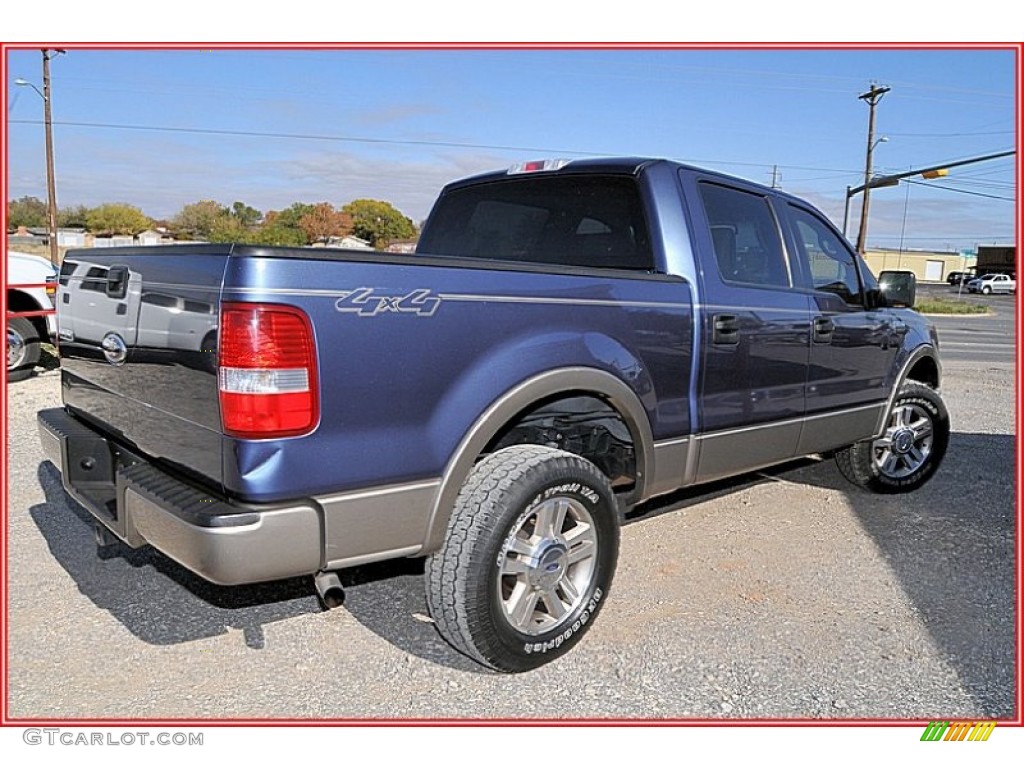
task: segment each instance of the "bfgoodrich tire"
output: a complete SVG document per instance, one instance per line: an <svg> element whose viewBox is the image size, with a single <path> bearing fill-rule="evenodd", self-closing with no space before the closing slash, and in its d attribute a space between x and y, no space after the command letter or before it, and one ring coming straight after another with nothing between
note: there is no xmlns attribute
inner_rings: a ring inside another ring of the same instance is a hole
<svg viewBox="0 0 1024 768"><path fill-rule="evenodd" d="M17 381L25 379L32 375L34 367L40 358L40 340L38 331L28 319L17 317L8 319L7 330L7 375L8 381Z"/></svg>
<svg viewBox="0 0 1024 768"><path fill-rule="evenodd" d="M908 381L903 385L894 402L884 434L879 438L858 443L836 453L838 468L848 480L869 490L882 493L901 493L915 490L927 482L938 468L948 447L950 427L946 407L937 392L923 383Z"/></svg>
<svg viewBox="0 0 1024 768"><path fill-rule="evenodd" d="M619 528L616 500L607 479L592 463L576 455L547 447L529 445L508 447L485 458L473 470L456 501L442 549L426 561L426 588L429 610L442 636L456 649L488 667L507 673L532 670L561 656L578 643L607 599L618 556Z"/></svg>

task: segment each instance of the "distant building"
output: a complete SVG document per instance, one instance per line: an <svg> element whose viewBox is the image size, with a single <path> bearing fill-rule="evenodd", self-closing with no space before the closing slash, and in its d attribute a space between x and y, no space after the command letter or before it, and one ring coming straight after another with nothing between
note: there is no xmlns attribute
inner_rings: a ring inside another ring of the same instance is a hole
<svg viewBox="0 0 1024 768"><path fill-rule="evenodd" d="M93 240L93 247L99 248L108 247L122 247L135 245L135 241L132 235L117 235L109 237L95 237Z"/></svg>
<svg viewBox="0 0 1024 768"><path fill-rule="evenodd" d="M196 241L178 241L165 229L159 227L144 231L135 236L128 235L98 236L88 232L83 228L58 228L57 237L57 245L63 249L99 247L114 247L139 245L146 246L184 242L198 242ZM7 233L7 243L9 247L44 246L49 245L49 236L47 228L29 227L20 227Z"/></svg>
<svg viewBox="0 0 1024 768"><path fill-rule="evenodd" d="M945 282L950 272L970 269L974 264L973 258L967 259L958 252L946 251L905 250L878 248L869 248L865 254L865 259L870 269L877 276L881 271L895 270L912 271L919 282L931 282L936 283Z"/></svg>
<svg viewBox="0 0 1024 768"><path fill-rule="evenodd" d="M347 235L343 237L331 237L328 242L328 246L339 248L361 250L373 250L371 243L368 241L352 235Z"/></svg>
<svg viewBox="0 0 1024 768"><path fill-rule="evenodd" d="M976 249L977 269L978 274L993 273L999 273L1008 274L1012 276L1016 276L1016 244L979 244Z"/></svg>
<svg viewBox="0 0 1024 768"><path fill-rule="evenodd" d="M174 242L173 238L168 235L166 230L162 231L159 229L152 229L141 232L136 236L137 244L141 246L151 246L165 244Z"/></svg>
<svg viewBox="0 0 1024 768"><path fill-rule="evenodd" d="M416 249L418 242L417 240L403 240L390 243L386 249L386 252L407 254L414 253Z"/></svg>
<svg viewBox="0 0 1024 768"><path fill-rule="evenodd" d="M86 247L87 243L87 234L84 228L60 228L57 233L57 243L59 247L76 248Z"/></svg>
<svg viewBox="0 0 1024 768"><path fill-rule="evenodd" d="M18 246L47 245L49 240L47 229L31 228L20 226L16 230L7 233L7 241L8 247Z"/></svg>

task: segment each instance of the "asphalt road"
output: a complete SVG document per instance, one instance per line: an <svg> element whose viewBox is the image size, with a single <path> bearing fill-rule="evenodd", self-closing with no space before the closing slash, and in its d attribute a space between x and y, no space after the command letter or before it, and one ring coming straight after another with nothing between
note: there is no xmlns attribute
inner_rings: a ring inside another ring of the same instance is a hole
<svg viewBox="0 0 1024 768"><path fill-rule="evenodd" d="M1015 697L1015 378L1012 353L1013 302L997 297L992 319L938 320L946 359L944 389L954 431L945 465L929 485L912 495L880 497L855 490L830 462L810 460L665 498L624 528L619 568L606 608L581 644L568 656L535 672L510 677L486 672L447 647L426 618L421 561L405 560L347 571L344 607L322 613L307 578L238 589L205 584L154 551L111 547L98 556L88 515L64 495L57 473L42 457L35 428L35 411L59 404L59 373L54 370L9 387L8 713L12 718L595 718L984 718L1012 716Z"/></svg>
<svg viewBox="0 0 1024 768"><path fill-rule="evenodd" d="M932 318L939 332L942 360L946 362L961 362L988 363L993 362L1014 363L1016 350L1016 295L1005 294L984 296L977 294L968 294L965 289L960 296L957 289L945 286L921 286L918 291L920 295L953 298L959 297L966 301L987 306L993 313L989 315L964 315Z"/></svg>

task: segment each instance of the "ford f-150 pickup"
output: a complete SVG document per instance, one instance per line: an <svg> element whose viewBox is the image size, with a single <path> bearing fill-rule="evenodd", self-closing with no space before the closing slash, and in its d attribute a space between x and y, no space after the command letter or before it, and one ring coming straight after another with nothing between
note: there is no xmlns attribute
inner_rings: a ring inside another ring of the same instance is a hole
<svg viewBox="0 0 1024 768"><path fill-rule="evenodd" d="M101 536L155 548L212 582L229 585L311 575L325 605L339 601L339 569L388 558L425 556L427 605L439 631L458 650L495 670L525 671L560 656L577 643L610 597L622 516L643 500L808 455L834 454L845 477L878 493L911 491L931 478L948 447L949 421L941 396L937 336L930 324L879 283L826 217L805 202L780 191L670 161L628 158L530 163L449 184L436 202L413 255L211 244L69 252L63 265L58 298L63 408L40 412L40 434L46 454L62 473L65 490L95 516Z"/></svg>

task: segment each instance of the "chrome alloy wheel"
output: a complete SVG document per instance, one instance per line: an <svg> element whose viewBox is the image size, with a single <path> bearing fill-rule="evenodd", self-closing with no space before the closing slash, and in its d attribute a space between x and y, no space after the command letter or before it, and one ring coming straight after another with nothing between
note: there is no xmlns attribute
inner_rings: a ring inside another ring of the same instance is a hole
<svg viewBox="0 0 1024 768"><path fill-rule="evenodd" d="M570 617L587 595L595 575L597 559L597 539L594 520L581 502L569 497L555 496L542 502L520 518L505 540L498 561L497 590L501 608L507 621L516 630L527 635L537 635L553 630Z"/></svg>
<svg viewBox="0 0 1024 768"><path fill-rule="evenodd" d="M874 463L879 472L893 478L901 478L909 476L921 468L928 459L932 449L933 437L933 425L931 415L917 403L904 403L896 406L890 418L889 424L884 435L873 442L872 447Z"/></svg>
<svg viewBox="0 0 1024 768"><path fill-rule="evenodd" d="M27 346L23 337L15 330L7 328L7 366L8 370L12 370L21 366L25 362Z"/></svg>

